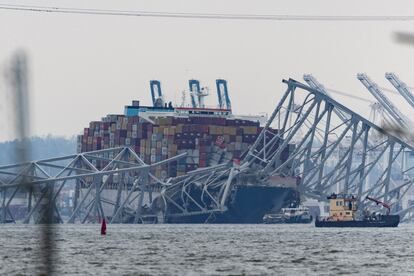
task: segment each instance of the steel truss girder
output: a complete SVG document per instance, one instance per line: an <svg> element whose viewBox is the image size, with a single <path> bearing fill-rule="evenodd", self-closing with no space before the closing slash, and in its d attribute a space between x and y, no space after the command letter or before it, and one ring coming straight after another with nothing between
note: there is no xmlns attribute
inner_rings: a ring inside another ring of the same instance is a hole
<svg viewBox="0 0 414 276"><path fill-rule="evenodd" d="M412 146L339 103L317 89L308 86L289 78L283 81L288 87L256 142L250 149L245 162L250 165L255 164L262 174L275 174L295 176L302 178L300 188L303 193L304 197L324 200L327 194L334 192L346 192L362 196L368 194L391 202L394 212L404 213L401 209L404 195L408 193L413 181L401 184L395 177L396 172L403 170L398 159L404 150L413 150ZM282 126L277 135L264 143L263 138L272 126ZM285 160L280 160L280 154L291 144L297 145ZM270 148L277 144L279 146L275 152L267 155L272 158L263 158L263 149ZM382 138L376 140L368 138L374 135Z"/></svg>
<svg viewBox="0 0 414 276"><path fill-rule="evenodd" d="M161 194L162 198L165 203L162 212L164 213L165 221L173 221L175 218L183 216L204 216L204 222L209 222L214 221L215 216L226 211L229 197L233 186L236 182L235 178L248 168L233 164L222 164L208 168L196 170L188 173L184 176L175 178L170 181L171 186L164 186Z"/></svg>
<svg viewBox="0 0 414 276"><path fill-rule="evenodd" d="M51 210L55 222L64 222L57 204L57 200L65 186L72 185L76 182L76 187L83 186L86 191L73 208L66 222L73 223L78 220L82 223L99 220L103 218L110 218L104 211L103 204L113 204L101 196L102 192L106 189L109 182L117 175L129 181L136 181L130 185L126 182L123 184L128 184L123 192L129 195L126 199L121 199L115 207L115 217L110 220L114 222L122 221L121 214L128 205L133 204L129 200L133 191L139 189L141 193L149 191L153 185L169 185L159 180L155 181L150 170L158 166L164 165L177 160L186 156L186 153L149 165L144 163L140 157L129 147L114 148L88 152L60 157L4 166L0 166L0 192L2 196L2 203L0 207L0 222L14 221L9 208L13 200L28 200L28 209L23 222L28 223L32 221L41 223L45 213ZM139 207L135 216L138 221L140 217ZM146 181L137 181L142 179Z"/></svg>
<svg viewBox="0 0 414 276"><path fill-rule="evenodd" d="M109 204L115 205L111 223L124 222L123 214L129 210L134 210L134 222L140 220L142 195L156 185L160 188L161 212L165 221L175 217L194 215L206 215L206 221L210 221L215 215L226 211L233 185L246 175L252 174L259 180L277 174L302 178L300 188L303 196L323 200L327 194L337 190L357 194L362 196L368 194L375 197L387 199L392 204L394 213L410 216L413 206L402 207L403 196L407 194L414 181L399 184L392 178L392 172L400 169L397 159L405 149L414 150L411 146L316 89L307 86L291 79L282 81L287 84L287 89L258 137L240 164L221 164L217 166L193 171L185 175L165 180L156 178L149 170L154 167L169 163L183 157L179 156L150 165L145 164L133 150L126 148L110 149L27 163L0 167L0 188L3 196L2 213L2 221L6 221L10 212L8 205L19 189L26 187L25 183L38 190L34 206L30 211L29 219L35 214L41 214L41 195L52 191L52 204L68 181L76 181L84 186L86 190L84 195L80 197L67 222L85 222L107 217L101 204ZM120 195L115 202L110 202L101 196L108 183L115 174L122 175L122 186L118 186ZM381 134L381 139L373 143L369 136ZM47 169L39 170L49 164L48 170L58 170L56 174L49 174ZM60 162L66 161L68 165L56 164L52 165L53 161ZM54 208L56 218L61 218L58 210ZM288 149L289 156L283 155ZM132 202L138 198L137 204Z"/></svg>
<svg viewBox="0 0 414 276"><path fill-rule="evenodd" d="M211 171L208 175L198 170L184 177L171 181L172 185L164 188L163 199L175 211L164 210L170 217L210 213L212 214L223 211L227 195L226 188L231 187L232 181L244 173L253 169L259 177L265 178L270 175L277 174L301 177L301 189L305 196L321 199L325 199L326 194L333 191L333 186L341 184L340 189L362 196L368 192L373 196L383 198L389 197L395 207L394 210L398 210L401 199L396 192L397 187L404 195L410 185L398 185L391 179L391 172L397 164L396 160L402 150L410 147L398 138L385 132L379 127L335 101L328 96L293 80L283 81L289 86L255 142L249 150L240 167L229 166L224 168ZM297 145L286 160L281 160L281 153L292 144ZM381 133L384 138L376 143L369 141L369 137L373 132ZM201 198L195 198L189 193L190 189L201 189ZM206 206L203 195L208 195L212 206ZM298 103L300 96L298 90L304 91L303 101ZM342 146L349 135L350 142L348 147ZM339 161L332 166L328 164L335 158ZM322 141L319 146L315 135L319 135ZM192 209L187 208L192 204Z"/></svg>

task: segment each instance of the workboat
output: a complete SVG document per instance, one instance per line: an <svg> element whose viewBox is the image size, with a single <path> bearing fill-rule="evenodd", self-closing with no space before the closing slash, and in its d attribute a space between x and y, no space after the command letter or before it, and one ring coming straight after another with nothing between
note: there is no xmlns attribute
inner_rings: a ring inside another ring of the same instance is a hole
<svg viewBox="0 0 414 276"><path fill-rule="evenodd" d="M370 212L367 210L362 211L358 210L357 199L354 195L344 194L333 194L327 197L329 201L330 209L328 217L319 217L315 219L315 227L397 227L401 218L397 215L390 215L390 206L387 204L371 197L367 196L366 199L374 202L378 205L383 206L387 211L385 215L377 212Z"/></svg>
<svg viewBox="0 0 414 276"><path fill-rule="evenodd" d="M263 216L263 223L267 224L290 223L311 223L313 218L311 214L310 213L308 208L303 206L298 207L282 208L280 212L274 213L269 213Z"/></svg>

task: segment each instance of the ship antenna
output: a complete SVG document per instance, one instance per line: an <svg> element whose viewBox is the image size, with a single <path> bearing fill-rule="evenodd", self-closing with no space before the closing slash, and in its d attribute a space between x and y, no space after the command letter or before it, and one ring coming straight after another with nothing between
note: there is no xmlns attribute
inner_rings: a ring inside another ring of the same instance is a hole
<svg viewBox="0 0 414 276"><path fill-rule="evenodd" d="M186 94L185 90L182 91L181 102L181 107L185 107L186 99Z"/></svg>

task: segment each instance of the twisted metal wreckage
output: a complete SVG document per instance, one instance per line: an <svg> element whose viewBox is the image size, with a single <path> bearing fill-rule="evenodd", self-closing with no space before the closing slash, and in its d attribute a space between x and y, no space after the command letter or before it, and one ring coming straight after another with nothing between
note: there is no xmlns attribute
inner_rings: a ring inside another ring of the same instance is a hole
<svg viewBox="0 0 414 276"><path fill-rule="evenodd" d="M392 213L398 214L406 221L413 215L414 205L407 203L406 197L414 183L408 172L413 168L405 168L404 153L413 149L408 140L391 134L336 101L320 90L290 79L282 81L287 85L287 89L257 139L239 162L232 162L196 170L179 177L160 179L151 174L151 169L175 161L187 155L183 154L149 165L144 163L134 151L127 147L108 149L0 167L0 185L1 195L0 222L14 222L9 206L22 193L27 201L27 211L23 222L42 223L46 210L53 210L54 222L64 222L56 201L65 185L75 185L74 206L65 222L70 223L95 221L105 217L112 223L132 222L137 223L143 222L149 214L147 206L143 206L144 201L150 202L160 222L167 221L175 216L209 214L209 218L226 211L232 190L237 185L248 185L252 183L264 183L272 175L296 177L299 183L298 188L303 199L325 200L327 194L336 191L355 194L360 200L369 195L391 203ZM116 181L116 201L105 198L105 190ZM287 159L280 158L284 151L295 145ZM112 206L110 214L104 206ZM403 178L399 179L393 176L395 172Z"/></svg>

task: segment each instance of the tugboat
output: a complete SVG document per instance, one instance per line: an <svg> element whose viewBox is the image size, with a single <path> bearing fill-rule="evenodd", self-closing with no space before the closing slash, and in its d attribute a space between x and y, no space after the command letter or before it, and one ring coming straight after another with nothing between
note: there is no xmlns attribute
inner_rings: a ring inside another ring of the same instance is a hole
<svg viewBox="0 0 414 276"><path fill-rule="evenodd" d="M371 197L367 196L366 199L374 202L378 205L384 206L387 210L386 214L371 213L367 211L361 212L357 210L357 199L354 195L342 194L336 194L334 193L326 198L330 201L330 209L328 217L320 218L316 218L315 223L315 227L397 227L400 221L400 217L397 215L390 215L390 206L387 204Z"/></svg>
<svg viewBox="0 0 414 276"><path fill-rule="evenodd" d="M271 213L264 215L263 219L263 223L267 224L290 223L311 223L313 218L311 214L310 213L308 208L303 206L298 206L300 207L282 208L280 213Z"/></svg>

